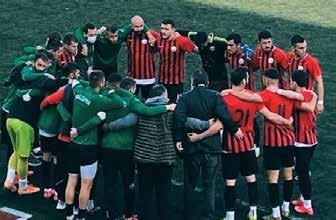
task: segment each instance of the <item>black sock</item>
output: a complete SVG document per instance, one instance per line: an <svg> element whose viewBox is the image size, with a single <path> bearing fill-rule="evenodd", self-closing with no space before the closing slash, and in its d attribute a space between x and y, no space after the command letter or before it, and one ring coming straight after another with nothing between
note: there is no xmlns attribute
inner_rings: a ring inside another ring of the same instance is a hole
<svg viewBox="0 0 336 220"><path fill-rule="evenodd" d="M292 198L293 190L293 180L284 180L283 185L283 197L285 202L290 202Z"/></svg>
<svg viewBox="0 0 336 220"><path fill-rule="evenodd" d="M269 195L272 208L274 208L278 206L279 206L279 194L278 183L269 183L268 186Z"/></svg>
<svg viewBox="0 0 336 220"><path fill-rule="evenodd" d="M73 214L73 209L74 205L72 204L66 204L66 216L72 216Z"/></svg>
<svg viewBox="0 0 336 220"><path fill-rule="evenodd" d="M307 169L307 172L302 172L298 173L299 183L300 191L303 196L305 200L310 200L311 198L311 180L309 175L309 171Z"/></svg>
<svg viewBox="0 0 336 220"><path fill-rule="evenodd" d="M88 210L84 209L79 209L79 210L77 218L80 219L84 219L86 216L86 211Z"/></svg>
<svg viewBox="0 0 336 220"><path fill-rule="evenodd" d="M226 186L225 191L225 203L226 211L234 211L235 203L235 186Z"/></svg>
<svg viewBox="0 0 336 220"><path fill-rule="evenodd" d="M258 200L258 191L257 182L249 182L251 183L247 183L248 189L248 193L250 206L257 206Z"/></svg>
<svg viewBox="0 0 336 220"><path fill-rule="evenodd" d="M50 171L51 164L52 163L47 161L43 160L42 161L42 184L44 188L50 188L50 175L51 169Z"/></svg>

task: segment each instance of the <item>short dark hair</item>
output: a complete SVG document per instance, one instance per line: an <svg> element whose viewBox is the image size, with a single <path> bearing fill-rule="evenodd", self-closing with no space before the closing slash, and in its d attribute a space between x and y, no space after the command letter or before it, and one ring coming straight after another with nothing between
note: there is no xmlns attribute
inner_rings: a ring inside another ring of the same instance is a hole
<svg viewBox="0 0 336 220"><path fill-rule="evenodd" d="M192 77L192 82L193 84L191 85L196 86L202 84L207 85L208 83L208 76L206 72L202 70L197 70L192 74L191 79Z"/></svg>
<svg viewBox="0 0 336 220"><path fill-rule="evenodd" d="M240 34L236 33L232 33L230 34L226 37L227 42L228 41L233 40L235 44L239 44L242 43L241 36Z"/></svg>
<svg viewBox="0 0 336 220"><path fill-rule="evenodd" d="M274 68L269 68L271 69L267 69L264 73L265 77L276 80L279 79L279 74L278 70Z"/></svg>
<svg viewBox="0 0 336 220"><path fill-rule="evenodd" d="M87 34L89 29L96 29L96 26L95 25L91 23L88 23L84 25L82 29L83 32Z"/></svg>
<svg viewBox="0 0 336 220"><path fill-rule="evenodd" d="M62 75L67 77L68 75L69 77L70 73L72 73L76 71L77 70L79 70L79 68L77 64L72 62L70 62L64 65L63 66L61 72L62 70Z"/></svg>
<svg viewBox="0 0 336 220"><path fill-rule="evenodd" d="M304 43L305 40L304 37L303 37L300 35L294 35L291 39L291 44L292 46L296 46L297 43Z"/></svg>
<svg viewBox="0 0 336 220"><path fill-rule="evenodd" d="M126 90L130 90L131 88L136 86L136 82L133 78L129 77L125 77L124 80L123 78L120 84L120 88L122 88Z"/></svg>
<svg viewBox="0 0 336 220"><path fill-rule="evenodd" d="M39 59L40 59L45 62L49 62L49 60L50 60L46 54L42 52L38 52L35 56L33 61L35 62Z"/></svg>
<svg viewBox="0 0 336 220"><path fill-rule="evenodd" d="M150 89L149 96L150 98L159 96L164 95L162 94L168 90L161 84L159 84L154 86Z"/></svg>
<svg viewBox="0 0 336 220"><path fill-rule="evenodd" d="M103 71L99 70L93 70L89 75L89 85L94 88L98 87L99 83L100 83L105 79L105 75Z"/></svg>
<svg viewBox="0 0 336 220"><path fill-rule="evenodd" d="M106 31L105 29L106 32L115 33L118 31L118 27L116 26L110 26L106 27Z"/></svg>
<svg viewBox="0 0 336 220"><path fill-rule="evenodd" d="M55 59L55 55L54 57L53 53L50 52L45 49L40 49L42 50L39 50L35 53L37 54L41 54L39 53L45 54L48 58L50 60L54 60Z"/></svg>
<svg viewBox="0 0 336 220"><path fill-rule="evenodd" d="M306 72L302 70L297 70L292 73L292 80L300 87L306 87L308 83L308 76L307 72Z"/></svg>
<svg viewBox="0 0 336 220"><path fill-rule="evenodd" d="M161 23L166 25L170 24L172 27L173 28L177 27L175 26L175 22L171 19L166 19L161 22Z"/></svg>
<svg viewBox="0 0 336 220"><path fill-rule="evenodd" d="M46 48L46 50L53 50L55 51L59 49L62 45L62 37L60 33L58 32L54 32L50 33L47 37Z"/></svg>
<svg viewBox="0 0 336 220"><path fill-rule="evenodd" d="M70 33L69 33L65 35L63 39L63 43L67 45L69 45L72 43L70 42L75 42L77 43L78 41L74 34Z"/></svg>
<svg viewBox="0 0 336 220"><path fill-rule="evenodd" d="M232 84L236 86L240 85L243 79L246 79L248 71L248 68L246 67L239 67L231 73L231 80Z"/></svg>
<svg viewBox="0 0 336 220"><path fill-rule="evenodd" d="M264 30L265 31L261 31L258 35L258 40L261 41L261 39L267 39L272 38L272 35L270 31Z"/></svg>
<svg viewBox="0 0 336 220"><path fill-rule="evenodd" d="M113 73L109 75L107 79L108 82L111 83L120 83L122 80L122 76L120 74L116 73Z"/></svg>

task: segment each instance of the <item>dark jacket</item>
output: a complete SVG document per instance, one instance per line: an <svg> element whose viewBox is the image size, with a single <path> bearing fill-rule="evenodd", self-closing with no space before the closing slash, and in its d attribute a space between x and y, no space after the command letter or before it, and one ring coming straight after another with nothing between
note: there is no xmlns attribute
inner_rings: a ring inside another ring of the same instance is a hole
<svg viewBox="0 0 336 220"><path fill-rule="evenodd" d="M187 141L187 133L192 132L200 133L203 131L197 131L185 128L185 124L188 116L189 117L195 118L206 121L212 118L217 118L223 123L224 127L232 133L236 133L238 129L237 125L233 122L227 110L226 106L219 95L214 91L202 86L198 86L185 93L180 97L175 110L175 120L176 124L175 135L176 141L183 141L184 154L201 153L220 153L222 150L221 146L221 142L219 133L212 136L204 139L200 141L193 143Z"/></svg>
<svg viewBox="0 0 336 220"><path fill-rule="evenodd" d="M8 117L11 118L15 118L25 122L30 125L34 128L36 128L40 112L40 104L42 100L47 92L53 92L66 83L65 81L61 80L53 80L46 77L42 77L44 78L39 78L29 82L25 83L22 89L27 90L31 89L40 90L40 94L32 96L27 93L28 99L24 100L22 96L16 97L10 109L10 113Z"/></svg>
<svg viewBox="0 0 336 220"><path fill-rule="evenodd" d="M136 129L136 136L134 148L134 157L137 162L146 163L153 163L166 164L171 165L175 163L176 159L176 155L175 146L173 138L173 120L174 116L173 112L168 112L155 116L138 116L138 123ZM167 103L157 102L154 101L149 104L149 102L145 103L151 106L165 104Z"/></svg>

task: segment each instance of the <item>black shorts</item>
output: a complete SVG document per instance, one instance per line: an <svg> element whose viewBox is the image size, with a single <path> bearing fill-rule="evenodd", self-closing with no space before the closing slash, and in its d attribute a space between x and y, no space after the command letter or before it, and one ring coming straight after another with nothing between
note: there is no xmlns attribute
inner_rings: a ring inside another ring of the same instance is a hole
<svg viewBox="0 0 336 220"><path fill-rule="evenodd" d="M311 147L294 147L295 163L295 171L299 172L303 172L311 170L310 169L311 160L313 156L315 149L317 145L315 145Z"/></svg>
<svg viewBox="0 0 336 220"><path fill-rule="evenodd" d="M263 164L265 169L268 170L280 170L281 167L287 168L289 167L293 167L294 165L294 151L293 146L279 147L270 147L264 146L263 151Z"/></svg>
<svg viewBox="0 0 336 220"><path fill-rule="evenodd" d="M96 162L97 162L98 158L97 151L97 145L84 145L78 144L71 142L68 146L68 151L67 155L68 163L68 173L75 174L79 174L80 172L80 167L90 165Z"/></svg>
<svg viewBox="0 0 336 220"><path fill-rule="evenodd" d="M51 152L54 156L57 152L57 150L59 143L57 136L53 137L46 137L41 135L39 136L40 140L40 144L42 152Z"/></svg>
<svg viewBox="0 0 336 220"><path fill-rule="evenodd" d="M168 94L169 101L172 103L176 103L179 96L180 95L183 93L183 83L179 83L181 84L162 84L166 87Z"/></svg>
<svg viewBox="0 0 336 220"><path fill-rule="evenodd" d="M248 151L240 153L224 153L222 156L222 174L224 179L237 179L240 171L242 176L249 176L253 174L256 174L258 171L257 159L255 154L255 150L251 150L253 151Z"/></svg>

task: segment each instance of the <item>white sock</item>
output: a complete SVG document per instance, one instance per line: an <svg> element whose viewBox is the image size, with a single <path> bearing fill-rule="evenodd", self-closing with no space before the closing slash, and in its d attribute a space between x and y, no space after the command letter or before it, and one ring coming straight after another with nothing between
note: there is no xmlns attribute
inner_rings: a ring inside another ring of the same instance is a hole
<svg viewBox="0 0 336 220"><path fill-rule="evenodd" d="M27 183L27 179L19 179L19 189L22 190L26 188L27 188L28 184Z"/></svg>
<svg viewBox="0 0 336 220"><path fill-rule="evenodd" d="M251 213L248 213L255 217L257 216L257 206L250 206L250 211L249 212Z"/></svg>
<svg viewBox="0 0 336 220"><path fill-rule="evenodd" d="M289 210L289 202L286 202L284 201L281 208L283 210L281 211L285 211L288 212Z"/></svg>
<svg viewBox="0 0 336 220"><path fill-rule="evenodd" d="M279 218L281 216L280 213L280 208L278 205L276 208L272 208L272 216L276 218Z"/></svg>
<svg viewBox="0 0 336 220"><path fill-rule="evenodd" d="M311 202L311 200L304 200L304 207L307 208L311 208L312 207Z"/></svg>
<svg viewBox="0 0 336 220"><path fill-rule="evenodd" d="M87 207L90 211L91 210L94 208L94 200L89 200L88 203Z"/></svg>
<svg viewBox="0 0 336 220"><path fill-rule="evenodd" d="M15 174L15 169L9 168L8 167L6 180L12 183L14 182Z"/></svg>
<svg viewBox="0 0 336 220"><path fill-rule="evenodd" d="M234 220L234 211L227 211L226 214L225 220Z"/></svg>

